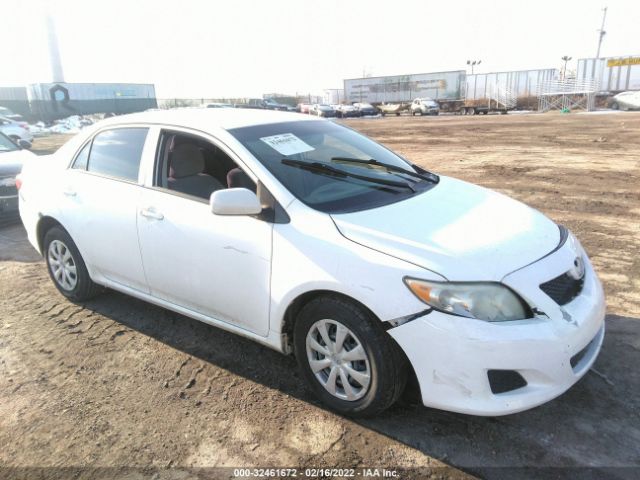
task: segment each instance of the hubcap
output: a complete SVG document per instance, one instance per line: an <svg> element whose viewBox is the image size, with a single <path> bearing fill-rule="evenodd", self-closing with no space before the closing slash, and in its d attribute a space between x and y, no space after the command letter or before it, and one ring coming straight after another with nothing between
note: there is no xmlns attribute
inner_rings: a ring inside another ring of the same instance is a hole
<svg viewBox="0 0 640 480"><path fill-rule="evenodd" d="M75 262L71 253L67 246L62 242L58 240L53 240L50 244L48 250L48 263L54 278L59 285L65 290L70 291L76 287L77 281L77 271Z"/></svg>
<svg viewBox="0 0 640 480"><path fill-rule="evenodd" d="M343 400L354 401L360 399L367 393L371 380L371 374L369 362L363 345L352 331L335 320L323 319L314 323L307 334L306 341L306 347L309 365L314 374L323 387L332 395Z"/></svg>

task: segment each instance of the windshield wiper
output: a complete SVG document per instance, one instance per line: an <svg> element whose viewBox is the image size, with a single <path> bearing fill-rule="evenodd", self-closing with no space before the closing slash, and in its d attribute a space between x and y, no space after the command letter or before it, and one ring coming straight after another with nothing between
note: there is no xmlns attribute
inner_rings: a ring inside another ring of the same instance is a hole
<svg viewBox="0 0 640 480"><path fill-rule="evenodd" d="M439 177L436 175L423 169L420 169L428 175L407 170L397 166L378 161L374 159L367 159L369 160L346 157L332 157L331 160L333 161L375 166L384 168L390 171L404 174L434 183L438 183Z"/></svg>
<svg viewBox="0 0 640 480"><path fill-rule="evenodd" d="M324 163L318 162L309 162L285 158L281 160L282 164L307 170L315 173L335 176L344 178L348 177L382 185L410 189L413 193L416 190L408 183L361 175L335 168Z"/></svg>

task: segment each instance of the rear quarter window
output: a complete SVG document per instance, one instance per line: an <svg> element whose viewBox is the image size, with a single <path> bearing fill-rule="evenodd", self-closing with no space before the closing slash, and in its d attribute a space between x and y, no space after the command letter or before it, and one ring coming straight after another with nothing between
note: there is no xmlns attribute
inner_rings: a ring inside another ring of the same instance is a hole
<svg viewBox="0 0 640 480"><path fill-rule="evenodd" d="M91 142L88 142L82 149L78 154L75 159L72 168L77 169L86 170L88 162L90 148L91 146Z"/></svg>
<svg viewBox="0 0 640 480"><path fill-rule="evenodd" d="M115 178L134 182L138 181L138 174L142 153L148 130L147 128L120 128L102 132L95 136L89 156L87 170L91 172Z"/></svg>

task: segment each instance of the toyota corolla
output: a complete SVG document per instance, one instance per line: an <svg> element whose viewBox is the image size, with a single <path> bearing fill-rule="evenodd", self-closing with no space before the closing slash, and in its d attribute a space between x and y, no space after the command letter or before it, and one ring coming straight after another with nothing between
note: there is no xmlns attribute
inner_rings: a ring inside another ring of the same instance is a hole
<svg viewBox="0 0 640 480"><path fill-rule="evenodd" d="M584 375L595 361L603 340L605 304L601 285L582 246L572 233L535 210L494 191L425 170L362 135L335 122L290 113L227 109L188 109L113 117L82 131L51 157L28 160L19 179L20 213L32 244L44 257L53 283L70 301L83 302L108 287L252 339L286 354L294 353L308 385L327 406L347 415L373 415L392 405L402 393L409 375L416 376L424 406L477 415L504 415L537 406L563 393Z"/></svg>

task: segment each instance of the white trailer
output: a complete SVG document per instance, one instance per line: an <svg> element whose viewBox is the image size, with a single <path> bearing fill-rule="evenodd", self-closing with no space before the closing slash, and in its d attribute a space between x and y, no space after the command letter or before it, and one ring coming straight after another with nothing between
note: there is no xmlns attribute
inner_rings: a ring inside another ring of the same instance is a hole
<svg viewBox="0 0 640 480"><path fill-rule="evenodd" d="M599 58L584 58L578 60L577 79L583 81L594 80L596 83L598 91L615 93L632 90L640 90L640 55Z"/></svg>
<svg viewBox="0 0 640 480"><path fill-rule="evenodd" d="M442 112L457 112L463 114L485 114L491 112L505 113L516 108L537 108L537 90L543 82L558 78L558 69L538 69L529 70L472 74L467 75L465 70L430 73L350 79L344 81L344 89L346 100L350 102L367 102L376 105L391 103L408 104L416 98L431 98L438 102Z"/></svg>

